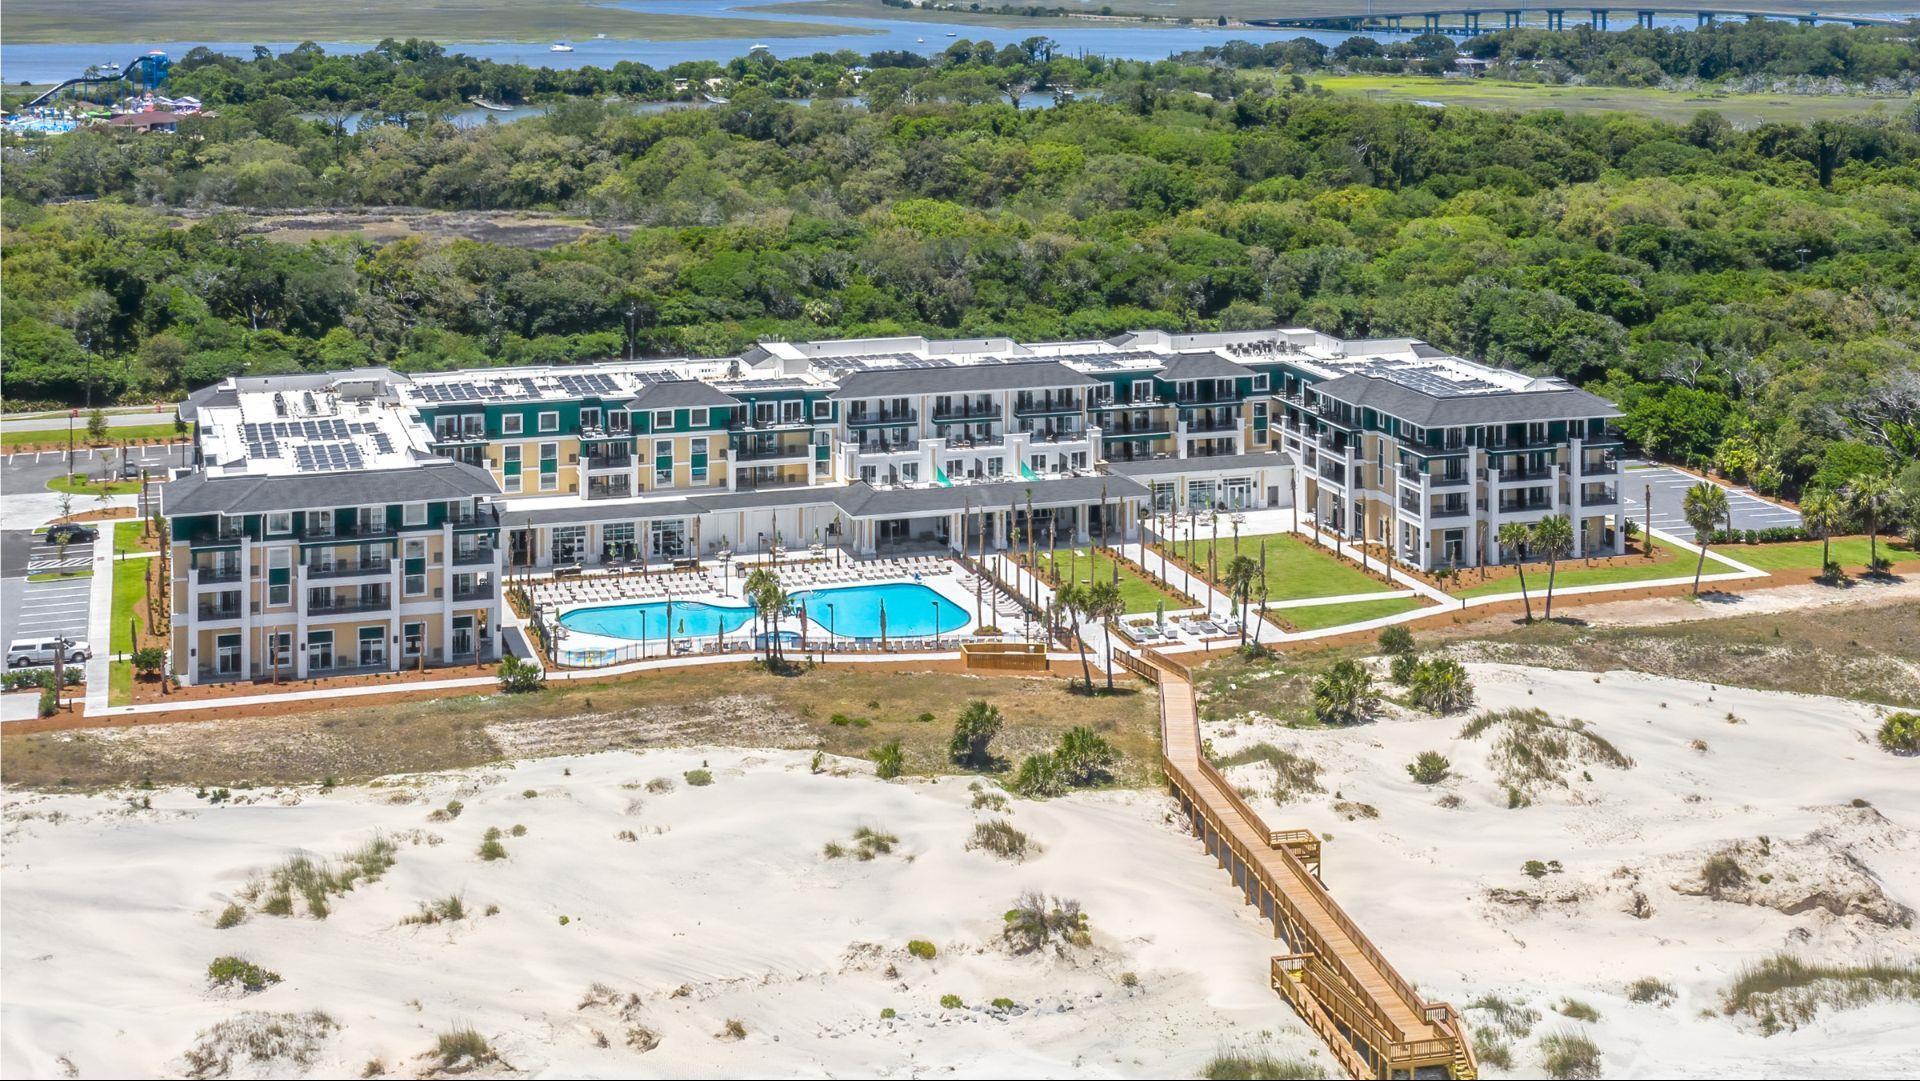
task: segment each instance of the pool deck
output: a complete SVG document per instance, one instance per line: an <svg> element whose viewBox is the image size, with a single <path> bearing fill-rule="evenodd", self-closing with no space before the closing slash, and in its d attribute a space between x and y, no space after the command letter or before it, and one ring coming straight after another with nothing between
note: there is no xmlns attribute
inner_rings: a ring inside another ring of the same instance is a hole
<svg viewBox="0 0 1920 1081"><path fill-rule="evenodd" d="M831 557L784 562L776 568L788 594L867 587L920 585L959 609L966 619L960 627L936 635L909 633L887 635L898 642L922 641L957 648L960 641L980 640L979 627L1006 624L1008 600L988 583L981 583L977 599L972 576L952 560L931 556L889 560L841 561ZM671 584L671 601L735 608L750 607L745 598L746 575L760 564L735 562L726 572L651 577L590 575L578 580L543 583L536 588L535 601L561 618L581 611L665 602ZM596 663L685 654L699 644L724 643L726 648L753 648L756 627L751 619L724 634L678 635L672 647L663 637L644 640L565 629L560 644L565 657ZM805 641L809 647L847 645L874 640L877 636L832 634L819 612L809 609L804 628L797 615L784 618L779 631L789 642Z"/></svg>

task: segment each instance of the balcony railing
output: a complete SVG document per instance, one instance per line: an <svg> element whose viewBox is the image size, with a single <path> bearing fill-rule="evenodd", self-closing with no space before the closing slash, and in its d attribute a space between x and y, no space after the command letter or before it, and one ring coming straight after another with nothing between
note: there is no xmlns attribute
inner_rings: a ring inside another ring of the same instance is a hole
<svg viewBox="0 0 1920 1081"><path fill-rule="evenodd" d="M764 431L787 430L812 427L816 422L803 416L749 417L734 419L727 424L728 431Z"/></svg>
<svg viewBox="0 0 1920 1081"><path fill-rule="evenodd" d="M471 586L465 589L456 588L452 594L452 600L457 601L491 600L494 595L495 591L491 584Z"/></svg>
<svg viewBox="0 0 1920 1081"><path fill-rule="evenodd" d="M730 454L734 461L747 461L804 457L812 451L809 444L787 447L776 445L750 445L732 448Z"/></svg>
<svg viewBox="0 0 1920 1081"><path fill-rule="evenodd" d="M1084 409L1083 400L1075 397L1055 398L1017 398L1012 409L1016 415L1033 415L1080 412Z"/></svg>
<svg viewBox="0 0 1920 1081"><path fill-rule="evenodd" d="M919 442L916 438L906 440L864 440L855 444L861 454L891 454L912 452L918 448Z"/></svg>
<svg viewBox="0 0 1920 1081"><path fill-rule="evenodd" d="M935 422L997 419L1002 416L1001 406L993 403L977 404L936 406L931 411L931 417Z"/></svg>
<svg viewBox="0 0 1920 1081"><path fill-rule="evenodd" d="M496 561L498 549L490 546L476 546L468 549L456 549L452 558L452 564L456 566L491 564Z"/></svg>
<svg viewBox="0 0 1920 1081"><path fill-rule="evenodd" d="M228 582L238 582L241 577L241 567L236 564L228 566L199 566L194 569L195 580L201 584Z"/></svg>
<svg viewBox="0 0 1920 1081"><path fill-rule="evenodd" d="M333 579L388 574L393 564L390 560L365 560L351 562L341 561L330 564L310 563L305 564L306 576L310 579Z"/></svg>
<svg viewBox="0 0 1920 1081"><path fill-rule="evenodd" d="M916 423L918 418L918 410L909 408L904 410L885 410L849 412L846 417L846 423L853 427L868 426L905 425Z"/></svg>
<svg viewBox="0 0 1920 1081"><path fill-rule="evenodd" d="M1610 488L1595 492L1582 492L1581 501L1583 506L1613 505L1619 502L1617 490Z"/></svg>
<svg viewBox="0 0 1920 1081"><path fill-rule="evenodd" d="M218 621L240 619L244 610L243 606L237 604L227 605L211 605L203 603L197 606L197 618L201 621Z"/></svg>
<svg viewBox="0 0 1920 1081"><path fill-rule="evenodd" d="M1191 433L1237 431L1240 426L1237 418L1197 418L1187 423L1186 430Z"/></svg>
<svg viewBox="0 0 1920 1081"><path fill-rule="evenodd" d="M628 452L618 454L587 454L582 456L582 461L589 471L617 469L625 469L630 467L634 459L633 455Z"/></svg>
<svg viewBox="0 0 1920 1081"><path fill-rule="evenodd" d="M344 539L389 537L394 533L385 519L368 522L336 522L323 526L318 526L309 521L302 536L307 539Z"/></svg>
<svg viewBox="0 0 1920 1081"><path fill-rule="evenodd" d="M360 596L336 599L329 599L317 603L310 598L307 608L309 615L324 615L382 611L389 609L391 602L390 597L384 593L373 597Z"/></svg>
<svg viewBox="0 0 1920 1081"><path fill-rule="evenodd" d="M443 443L460 443L484 441L488 438L484 427L466 427L454 428L450 427L445 429L435 429L435 441Z"/></svg>

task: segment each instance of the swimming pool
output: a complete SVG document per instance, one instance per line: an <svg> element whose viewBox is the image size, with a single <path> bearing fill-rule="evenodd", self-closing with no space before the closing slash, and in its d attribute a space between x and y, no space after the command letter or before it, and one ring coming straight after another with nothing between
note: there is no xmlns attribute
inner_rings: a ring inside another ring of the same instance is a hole
<svg viewBox="0 0 1920 1081"><path fill-rule="evenodd" d="M793 599L803 604L810 622L841 637L880 638L881 613L884 609L888 637L929 637L956 631L967 625L969 613L931 588L916 583L893 583L801 591Z"/></svg>
<svg viewBox="0 0 1920 1081"><path fill-rule="evenodd" d="M652 601L572 610L559 617L559 623L570 631L638 641L665 640L670 626L675 637L711 637L718 633L736 631L752 617L752 609L745 607L716 605L695 601Z"/></svg>

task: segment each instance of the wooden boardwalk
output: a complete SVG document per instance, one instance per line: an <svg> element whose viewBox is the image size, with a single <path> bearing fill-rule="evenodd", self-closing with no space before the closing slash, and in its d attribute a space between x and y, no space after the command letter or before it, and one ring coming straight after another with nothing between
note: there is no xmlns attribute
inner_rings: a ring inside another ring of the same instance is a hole
<svg viewBox="0 0 1920 1081"><path fill-rule="evenodd" d="M1327 1043L1337 1061L1355 1078L1477 1078L1477 1067L1460 1015L1448 1004L1425 1002L1331 897L1320 881L1320 842L1309 830L1272 830L1201 753L1194 688L1185 664L1148 648L1139 658L1157 670L1161 704L1163 768L1195 832L1290 951L1270 959L1270 978L1275 989Z"/></svg>

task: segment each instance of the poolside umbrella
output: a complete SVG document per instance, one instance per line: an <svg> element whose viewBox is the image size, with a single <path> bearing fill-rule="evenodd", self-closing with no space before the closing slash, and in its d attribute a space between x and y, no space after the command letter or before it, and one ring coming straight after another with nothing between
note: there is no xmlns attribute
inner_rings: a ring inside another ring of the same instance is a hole
<svg viewBox="0 0 1920 1081"><path fill-rule="evenodd" d="M881 643L881 647L883 651L887 648L887 619L884 601L879 604L879 630Z"/></svg>

